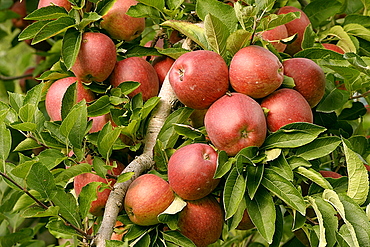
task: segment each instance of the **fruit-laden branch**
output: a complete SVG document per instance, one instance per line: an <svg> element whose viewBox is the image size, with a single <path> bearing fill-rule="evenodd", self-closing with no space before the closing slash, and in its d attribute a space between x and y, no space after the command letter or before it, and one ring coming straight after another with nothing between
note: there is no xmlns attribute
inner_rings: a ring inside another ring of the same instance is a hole
<svg viewBox="0 0 370 247"><path fill-rule="evenodd" d="M134 172L133 177L128 181L121 183L116 183L113 188L107 201L101 225L95 238L92 244L93 246L104 247L105 245L105 240L109 240L113 232L115 222L122 206L124 197L128 188L132 181L145 172L152 168L154 164L153 157L153 151L159 131L160 131L166 119L169 115L173 106L177 99L168 80L168 74L163 83L161 90L159 94L160 100L153 112L150 120L144 142L145 146L142 154L134 159L123 171L122 173L129 172Z"/></svg>

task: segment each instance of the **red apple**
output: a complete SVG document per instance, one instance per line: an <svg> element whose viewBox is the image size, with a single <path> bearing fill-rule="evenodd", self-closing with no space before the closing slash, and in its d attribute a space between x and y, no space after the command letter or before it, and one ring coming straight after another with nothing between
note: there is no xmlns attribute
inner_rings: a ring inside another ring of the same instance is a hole
<svg viewBox="0 0 370 247"><path fill-rule="evenodd" d="M281 42L281 40L289 37L287 29L285 25L281 25L269 30L265 31L261 34L263 39L270 42L275 48L278 52L284 52L284 49L285 51L287 45Z"/></svg>
<svg viewBox="0 0 370 247"><path fill-rule="evenodd" d="M232 156L238 153L242 149L249 146L261 146L266 138L267 129L265 117L264 113L260 105L252 98L244 94L238 93L232 93L229 95L225 95L212 104L205 116L205 126L209 139L217 149L226 151L228 155Z"/></svg>
<svg viewBox="0 0 370 247"><path fill-rule="evenodd" d="M82 173L84 174L77 175L74 179L74 189L77 196L80 194L83 187L92 182L101 182L113 186L117 180L113 178L103 178L93 173ZM108 199L111 189L105 189L102 191L97 193L97 199L92 202L89 211L93 216L99 216L103 215L104 210L106 202ZM124 165L120 162L116 161L117 167L113 168L113 169L108 171L109 174L118 175L123 171ZM88 163L92 164L92 159L87 158ZM110 164L113 165L114 160L110 160Z"/></svg>
<svg viewBox="0 0 370 247"><path fill-rule="evenodd" d="M236 92L242 93L250 96L253 98L261 98L267 96L281 86L284 79L283 71L283 67L277 56L268 50L260 46L252 45L241 49L235 54L230 63L229 76L231 85Z"/></svg>
<svg viewBox="0 0 370 247"><path fill-rule="evenodd" d="M288 36L292 36L297 33L297 38L292 43L288 44L285 50L285 52L291 55L295 54L296 53L301 50L302 50L302 46L301 46L306 28L311 23L309 18L308 17L301 9L291 6L284 6L279 9L277 13L280 14L286 14L292 12L300 12L301 14L300 18L293 20L288 23L285 24L286 28L287 28Z"/></svg>
<svg viewBox="0 0 370 247"><path fill-rule="evenodd" d="M236 229L241 230L247 230L251 229L255 227L252 221L251 220L247 209L245 209L243 215L241 222L240 222L236 228Z"/></svg>
<svg viewBox="0 0 370 247"><path fill-rule="evenodd" d="M287 124L297 122L304 122L313 123L313 114L310 106L304 97L297 91L293 89L283 88L279 89L268 96L261 101L261 106L268 110L266 117L267 125L269 131L273 132L277 131L281 127Z"/></svg>
<svg viewBox="0 0 370 247"><path fill-rule="evenodd" d="M140 57L130 57L117 62L113 71L109 78L109 80L112 86L116 87L120 84L126 81L135 81L140 83L141 85L131 93L127 96L132 97L141 92L144 100L145 101L152 97L157 96L159 91L159 83L158 76L155 70L151 64L144 59Z"/></svg>
<svg viewBox="0 0 370 247"><path fill-rule="evenodd" d="M14 27L22 29L29 25L32 22L22 19L27 16L27 13L26 0L24 0L20 1L18 0L14 2L14 3L10 8L10 10L14 12L20 16L18 18L14 18L12 19L12 23Z"/></svg>
<svg viewBox="0 0 370 247"><path fill-rule="evenodd" d="M77 90L76 96L76 101L79 102L84 99L88 102L93 101L95 97L92 91L88 89L84 88L84 84L75 77L67 77L58 80L53 83L48 90L46 94L45 103L46 110L50 117L51 121L61 121L62 119L61 114L61 110L63 97L66 91L69 86L76 82L77 84L76 90Z"/></svg>
<svg viewBox="0 0 370 247"><path fill-rule="evenodd" d="M75 62L71 69L77 78L85 82L89 82L93 81L100 82L106 80L113 70L116 63L116 48L114 43L106 34L100 33L87 32L83 34L80 49Z"/></svg>
<svg viewBox="0 0 370 247"><path fill-rule="evenodd" d="M343 49L335 44L326 43L322 43L322 46L327 49L337 52L341 54L344 54L345 53Z"/></svg>
<svg viewBox="0 0 370 247"><path fill-rule="evenodd" d="M217 168L217 163L218 153L210 146L203 143L194 143L182 147L176 150L169 160L168 165L168 181L174 192L184 200L196 200L204 197L211 193L217 186L220 180L213 178Z"/></svg>
<svg viewBox="0 0 370 247"><path fill-rule="evenodd" d="M178 219L178 223L179 231L185 236L194 242L197 247L205 247L217 241L221 236L222 231L224 223L224 213L220 205L215 198L211 195L210 195L201 199L193 201L188 201L186 206L179 214Z"/></svg>
<svg viewBox="0 0 370 247"><path fill-rule="evenodd" d="M89 120L92 120L92 126L90 130L89 129L89 133L94 133L100 131L104 126L104 125L110 121L111 121L111 117L110 114L105 114L103 115L94 117L90 117Z"/></svg>
<svg viewBox="0 0 370 247"><path fill-rule="evenodd" d="M311 60L306 58L291 58L283 61L284 70L284 74L294 79L295 86L294 89L301 93L305 98L308 102L311 107L313 107L317 105L323 97L325 93L325 88L326 80L324 72L321 67Z"/></svg>
<svg viewBox="0 0 370 247"><path fill-rule="evenodd" d="M176 60L172 58L167 56L160 56L158 57L157 57L153 60L152 65L156 72L158 76L159 82L160 87L161 87L166 76L171 67L175 61Z"/></svg>
<svg viewBox="0 0 370 247"><path fill-rule="evenodd" d="M123 236L126 232L125 230L125 226L122 222L117 220L114 227L114 231L111 236L111 240L117 240L121 241Z"/></svg>
<svg viewBox="0 0 370 247"><path fill-rule="evenodd" d="M111 38L126 41L130 41L136 38L144 31L145 27L145 18L138 18L132 17L126 14L126 13L130 7L139 3L135 0L116 0L110 9L106 10L108 11L102 15L101 27L107 31Z"/></svg>
<svg viewBox="0 0 370 247"><path fill-rule="evenodd" d="M333 171L321 170L319 171L320 173L323 177L334 178L341 178L342 176L342 175L338 173Z"/></svg>
<svg viewBox="0 0 370 247"><path fill-rule="evenodd" d="M206 109L215 101L226 93L229 87L228 74L228 66L222 57L216 52L205 50L198 50L194 51L188 52L178 57L169 72L169 81L178 99L185 105L194 109Z"/></svg>
<svg viewBox="0 0 370 247"><path fill-rule="evenodd" d="M68 11L72 9L72 7L71 3L67 0L40 0L38 4L38 8L46 7L47 6L54 5L58 6L63 7Z"/></svg>
<svg viewBox="0 0 370 247"><path fill-rule="evenodd" d="M370 172L370 165L364 164L365 167L368 172Z"/></svg>
<svg viewBox="0 0 370 247"><path fill-rule="evenodd" d="M169 183L162 178L156 175L152 174L145 174L140 176L131 183L126 193L124 200L124 208L130 219L134 224L145 226L154 225L159 223L157 216L170 206L174 199L175 195L170 186Z"/></svg>
<svg viewBox="0 0 370 247"><path fill-rule="evenodd" d="M29 76L22 78L19 80L19 84L23 92L27 92L30 88L39 83L39 81L37 81L32 75L30 76ZM24 73L24 75L32 74L35 69L35 67L28 67Z"/></svg>

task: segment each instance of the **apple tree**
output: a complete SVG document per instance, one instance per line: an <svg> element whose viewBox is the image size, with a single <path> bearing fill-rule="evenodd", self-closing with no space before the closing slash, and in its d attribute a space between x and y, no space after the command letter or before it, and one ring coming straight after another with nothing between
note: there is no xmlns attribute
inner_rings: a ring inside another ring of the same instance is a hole
<svg viewBox="0 0 370 247"><path fill-rule="evenodd" d="M0 0L0 246L337 246L370 246L370 198L369 194L370 148L370 97L370 2L366 0L260 0L38 0Z"/></svg>

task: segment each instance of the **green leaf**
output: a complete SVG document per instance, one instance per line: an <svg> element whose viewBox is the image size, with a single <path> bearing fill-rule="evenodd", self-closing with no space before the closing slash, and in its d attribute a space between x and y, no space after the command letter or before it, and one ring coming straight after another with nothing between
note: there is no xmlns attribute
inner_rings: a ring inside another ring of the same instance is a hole
<svg viewBox="0 0 370 247"><path fill-rule="evenodd" d="M234 32L230 34L231 35L227 38L226 47L227 51L232 55L233 55L237 52L242 48L248 45L249 41L250 43L250 38L252 37L252 33L247 31L243 29L239 29Z"/></svg>
<svg viewBox="0 0 370 247"><path fill-rule="evenodd" d="M82 37L82 33L77 30L74 28L69 28L65 33L63 38L62 45L62 58L67 69L69 71L75 62L80 49Z"/></svg>
<svg viewBox="0 0 370 247"><path fill-rule="evenodd" d="M68 15L68 13L64 7L56 6L57 5L53 6L49 6L41 8L35 10L29 14L23 19L28 20L50 20L57 19L61 17L67 17Z"/></svg>
<svg viewBox="0 0 370 247"><path fill-rule="evenodd" d="M165 5L165 1L163 0L138 0L138 2L145 4L145 5L153 7L159 10L162 10L163 9Z"/></svg>
<svg viewBox="0 0 370 247"><path fill-rule="evenodd" d="M348 24L343 27L346 32L350 35L352 35L363 39L367 41L370 41L370 30L365 27L362 25L355 23L351 23L353 24Z"/></svg>
<svg viewBox="0 0 370 247"><path fill-rule="evenodd" d="M335 1L317 0L313 2L312 2L305 7L304 11L309 18L311 23L314 28L316 28L323 24L325 24L328 22L328 18L340 12L342 5L339 1L333 0Z"/></svg>
<svg viewBox="0 0 370 247"><path fill-rule="evenodd" d="M37 106L41 100L43 91L44 85L45 84L41 83L33 87L29 90L28 90L24 99L23 104L25 105L29 104Z"/></svg>
<svg viewBox="0 0 370 247"><path fill-rule="evenodd" d="M97 100L87 107L88 115L90 117L102 116L103 115L108 114L113 107L110 102L110 98L108 95L104 95L100 97Z"/></svg>
<svg viewBox="0 0 370 247"><path fill-rule="evenodd" d="M140 3L137 4L132 6L131 6L127 12L125 13L128 15L132 17L139 18L144 18L161 19L161 17L160 12L156 9L150 6Z"/></svg>
<svg viewBox="0 0 370 247"><path fill-rule="evenodd" d="M19 115L20 119L24 122L27 122L32 123L34 119L34 115L36 110L36 105L28 104L26 104L20 108L19 111Z"/></svg>
<svg viewBox="0 0 370 247"><path fill-rule="evenodd" d="M235 167L231 170L231 171L229 175L226 180L224 188L224 200L223 200L225 211L225 218L226 220L232 217L236 212L240 204L244 197L244 194L246 189L246 185L245 180L242 174L241 175Z"/></svg>
<svg viewBox="0 0 370 247"><path fill-rule="evenodd" d="M79 163L81 164L71 166L67 169L65 169L55 177L55 183L59 183L65 181L67 181L80 174L91 172L92 168L93 167L89 164L85 163Z"/></svg>
<svg viewBox="0 0 370 247"><path fill-rule="evenodd" d="M303 215L305 215L306 205L303 198L301 194L293 184L289 181L280 175L270 169L266 168L264 174L261 184L272 193L294 209L298 211Z"/></svg>
<svg viewBox="0 0 370 247"><path fill-rule="evenodd" d="M294 177L293 173L292 168L287 161L284 155L282 154L272 161L269 162L270 167L269 168L273 170L290 181L293 181Z"/></svg>
<svg viewBox="0 0 370 247"><path fill-rule="evenodd" d="M34 123L28 122L22 123L16 122L18 123L12 123L10 126L14 129L20 130L23 131L28 131L32 132L36 131L37 127L38 126Z"/></svg>
<svg viewBox="0 0 370 247"><path fill-rule="evenodd" d="M45 149L36 157L39 162L40 162L47 167L46 168L50 170L54 168L58 165L63 161L67 159L68 157L62 153L61 152L60 150L54 149Z"/></svg>
<svg viewBox="0 0 370 247"><path fill-rule="evenodd" d="M79 215L79 212L76 199L71 193L67 193L62 189L58 189L53 198L52 199L53 203L60 208L60 215L64 217L70 223L77 227L81 227L81 219Z"/></svg>
<svg viewBox="0 0 370 247"><path fill-rule="evenodd" d="M159 222L167 224L171 230L175 230L178 228L177 225L178 219L177 214L183 210L186 207L187 203L182 199L178 196L175 196L175 198L168 208L164 211L158 215L158 218Z"/></svg>
<svg viewBox="0 0 370 247"><path fill-rule="evenodd" d="M352 52L349 52L344 54L344 58L352 65L358 70L364 73L369 76L370 74L370 69L366 62L362 59L359 55Z"/></svg>
<svg viewBox="0 0 370 247"><path fill-rule="evenodd" d="M255 166L250 165L246 166L246 185L248 194L251 199L253 199L259 187L263 177L264 171L264 165L259 165Z"/></svg>
<svg viewBox="0 0 370 247"><path fill-rule="evenodd" d="M328 136L324 137L320 137L316 139L310 143L298 148L297 149L295 154L299 157L303 158L307 160L311 160L320 158L330 154L331 153L338 147L341 142L340 138L336 136Z"/></svg>
<svg viewBox="0 0 370 247"><path fill-rule="evenodd" d="M83 29L92 23L97 21L101 19L102 16L101 16L95 12L85 12L83 18L78 25L78 30L85 30Z"/></svg>
<svg viewBox="0 0 370 247"><path fill-rule="evenodd" d="M61 33L74 26L75 26L75 21L73 18L69 17L61 17L56 20L49 22L43 26L35 36L32 41L31 44L33 45L52 37L57 35Z"/></svg>
<svg viewBox="0 0 370 247"><path fill-rule="evenodd" d="M8 157L10 153L12 142L12 138L10 130L8 129L4 123L0 123L0 161L1 159L4 163ZM1 166L2 168L2 165Z"/></svg>
<svg viewBox="0 0 370 247"><path fill-rule="evenodd" d="M327 31L322 34L328 36L333 36L339 39L338 43L336 44L339 46L346 52L355 52L356 54L356 48L348 33L340 26L338 25L334 25L336 26L333 26Z"/></svg>
<svg viewBox="0 0 370 247"><path fill-rule="evenodd" d="M189 52L190 51L182 48L164 48L166 49L162 49L158 51L159 53L163 55L168 56L176 60L176 59L182 55L187 52Z"/></svg>
<svg viewBox="0 0 370 247"><path fill-rule="evenodd" d="M360 205L366 201L369 191L369 178L368 173L364 165L362 160L360 159L358 154L353 151L347 146L346 141L343 141L343 147L346 160L348 177L348 188L347 195Z"/></svg>
<svg viewBox="0 0 370 247"><path fill-rule="evenodd" d="M363 103L359 102L353 102L351 107L350 108L346 108L342 110L338 117L338 120L356 120L365 115L367 111Z"/></svg>
<svg viewBox="0 0 370 247"><path fill-rule="evenodd" d="M311 168L299 167L294 171L301 175L309 179L313 182L325 189L333 189L330 183L318 172Z"/></svg>
<svg viewBox="0 0 370 247"><path fill-rule="evenodd" d="M54 237L59 238L66 239L70 239L74 236L79 236L79 234L71 227L66 225L65 222L55 217L56 218L52 217L46 225L46 227Z"/></svg>
<svg viewBox="0 0 370 247"><path fill-rule="evenodd" d="M176 244L177 246L188 247L195 247L196 245L189 239L183 235L178 231L167 231L163 232L163 238L167 241Z"/></svg>
<svg viewBox="0 0 370 247"><path fill-rule="evenodd" d="M139 113L140 117L141 120L145 120L149 115L152 111L157 105L159 103L160 99L159 97L153 97L149 99L144 103L144 104L142 108L141 108Z"/></svg>
<svg viewBox="0 0 370 247"><path fill-rule="evenodd" d="M259 24L257 27L256 31L260 32L263 31L270 30L278 26L283 25L298 18L300 18L301 12L297 11L298 12L290 12L285 14L281 14L277 15L278 14L271 14L261 19Z"/></svg>
<svg viewBox="0 0 370 247"><path fill-rule="evenodd" d="M113 149L113 145L120 135L122 131L118 128L116 128L112 129L112 126L109 121L103 128L100 132L98 136L98 149L100 153L104 158L108 159L110 156Z"/></svg>
<svg viewBox="0 0 370 247"><path fill-rule="evenodd" d="M95 156L92 163L93 169L96 173L96 174L102 178L106 178L106 174L108 173L108 166L107 168L106 164L103 159L100 158L102 157Z"/></svg>
<svg viewBox="0 0 370 247"><path fill-rule="evenodd" d="M218 153L217 166L217 168L215 173L214 178L220 178L222 177L230 171L233 165L236 161L237 160L233 157L231 157L229 158L226 152L222 150Z"/></svg>
<svg viewBox="0 0 370 247"><path fill-rule="evenodd" d="M127 95L134 91L136 89L140 86L140 83L138 82L130 81L126 81L124 82L119 84L119 86L117 88L121 89L122 93L122 94Z"/></svg>
<svg viewBox="0 0 370 247"><path fill-rule="evenodd" d="M348 98L350 97L350 93L348 91L340 90L335 87L333 87L330 91L328 90L321 101L320 102L317 106L316 109L318 112L322 112L329 113L341 108L344 104L348 102Z"/></svg>
<svg viewBox="0 0 370 247"><path fill-rule="evenodd" d="M32 150L33 149L42 147L35 139L31 138L27 138L18 143L18 144L14 149L13 151L15 152L19 152L28 150Z"/></svg>
<svg viewBox="0 0 370 247"><path fill-rule="evenodd" d="M49 206L46 210L39 207L30 207L23 211L22 216L23 217L29 218L32 217L50 217L54 216L57 217L59 212L59 207L57 206Z"/></svg>
<svg viewBox="0 0 370 247"><path fill-rule="evenodd" d="M43 199L52 199L56 193L57 188L55 183L54 178L50 171L42 164L38 162L33 164L26 178L27 185L32 189L33 189L39 192Z"/></svg>
<svg viewBox="0 0 370 247"><path fill-rule="evenodd" d="M90 182L83 187L78 197L78 201L80 212L81 218L83 218L87 217L89 211L91 206L91 203L97 199L97 197L98 187L101 186L102 182Z"/></svg>
<svg viewBox="0 0 370 247"><path fill-rule="evenodd" d="M230 34L229 31L224 23L218 18L210 14L207 14L204 21L206 38L208 42L211 49L220 55L225 58L226 56L226 43L228 38Z"/></svg>
<svg viewBox="0 0 370 247"><path fill-rule="evenodd" d="M118 177L116 182L118 183L122 183L127 181L131 179L135 173L133 172L127 172L120 174Z"/></svg>

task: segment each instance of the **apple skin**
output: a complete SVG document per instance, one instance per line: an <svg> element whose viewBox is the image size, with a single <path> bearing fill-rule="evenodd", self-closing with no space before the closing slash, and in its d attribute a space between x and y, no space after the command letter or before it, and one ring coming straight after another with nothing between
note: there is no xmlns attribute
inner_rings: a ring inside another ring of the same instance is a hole
<svg viewBox="0 0 370 247"><path fill-rule="evenodd" d="M275 48L278 52L284 52L284 49L285 51L287 45L281 42L278 42L278 41L289 37L287 29L285 25L281 25L272 29L262 32L261 36L262 36L263 39L270 42Z"/></svg>
<svg viewBox="0 0 370 247"><path fill-rule="evenodd" d="M285 88L281 88L271 94L265 98L261 102L261 107L265 108L269 110L266 116L267 126L269 131L273 132L277 131L281 127L287 124L297 122L304 122L313 123L313 114L310 106L304 97L297 91L293 89Z"/></svg>
<svg viewBox="0 0 370 247"><path fill-rule="evenodd" d="M108 178L103 178L95 174L91 173L84 173L77 175L74 179L74 189L77 196L80 194L83 187L92 182L101 182L113 186L117 180L113 178L106 179ZM92 202L89 211L93 216L99 216L103 215L104 211L105 205L107 201L111 190L109 189L105 189L102 191L97 193L97 199ZM113 169L108 171L108 174L119 175L124 170L125 166L120 162L116 161L117 167L113 168ZM87 158L87 162L92 165L93 160L92 158ZM114 160L110 160L110 165L113 165Z"/></svg>
<svg viewBox="0 0 370 247"><path fill-rule="evenodd" d="M113 71L109 78L110 83L113 87L117 87L120 84L126 81L135 81L140 83L141 85L127 96L132 97L141 92L144 100L145 101L152 97L157 96L159 91L159 81L158 76L155 70L151 64L144 59L140 57L130 57L117 62Z"/></svg>
<svg viewBox="0 0 370 247"><path fill-rule="evenodd" d="M312 109L314 107L321 101L325 93L325 88L326 80L324 72L321 67L311 60L306 58L291 58L284 61L283 60L284 72L285 75L293 78L295 84L294 89L301 93L305 98L308 102Z"/></svg>
<svg viewBox="0 0 370 247"><path fill-rule="evenodd" d="M270 51L260 46L252 45L241 49L235 54L230 63L229 75L232 88L237 92L245 94L256 99L265 97L280 87L284 79L283 71L284 69L282 64L279 60L277 56Z"/></svg>
<svg viewBox="0 0 370 247"><path fill-rule="evenodd" d="M40 0L38 4L38 8L46 7L47 6L54 5L58 6L63 7L68 11L72 9L72 7L71 3L67 0Z"/></svg>
<svg viewBox="0 0 370 247"><path fill-rule="evenodd" d="M198 200L192 201L187 201L187 204L183 210L179 214L178 219L178 223L179 231L185 236L194 242L197 247L205 247L215 242L220 238L222 231L224 223L224 213L220 205L214 196L210 195L205 197Z"/></svg>
<svg viewBox="0 0 370 247"><path fill-rule="evenodd" d="M111 38L126 41L130 41L138 37L144 31L145 27L145 18L138 18L132 17L126 14L126 13L130 7L139 3L135 0L116 0L111 8L102 16L101 27L107 31Z"/></svg>
<svg viewBox="0 0 370 247"><path fill-rule="evenodd" d="M156 175L152 174L144 174L135 179L130 185L126 193L124 200L124 206L125 210L129 217L132 222L138 225L145 226L154 225L159 223L157 216L165 210L172 203L175 198L175 195L170 186L169 183L162 178Z"/></svg>
<svg viewBox="0 0 370 247"><path fill-rule="evenodd" d="M218 154L211 146L203 143L194 143L182 147L176 150L169 160L168 165L168 181L173 191L184 200L196 200L204 197L208 195L216 188L219 183L220 179L214 179L213 177L216 171Z"/></svg>
<svg viewBox="0 0 370 247"><path fill-rule="evenodd" d="M238 93L232 93L229 95L225 95L212 104L206 113L204 121L207 133L210 140L217 149L225 151L230 157L236 154L242 149L249 146L261 146L266 138L267 130L267 126L265 116L261 106L252 98L244 94Z"/></svg>
<svg viewBox="0 0 370 247"><path fill-rule="evenodd" d="M101 82L107 79L113 70L116 63L116 48L114 43L106 34L100 33L87 32L83 34L80 49L75 62L71 69L77 78L83 81L88 82L94 81Z"/></svg>
<svg viewBox="0 0 370 247"><path fill-rule="evenodd" d="M319 171L320 173L323 177L336 178L341 178L342 176L342 175L338 173L333 171L321 170Z"/></svg>
<svg viewBox="0 0 370 247"><path fill-rule="evenodd" d="M104 114L104 115L92 117L89 118L89 120L92 120L92 126L90 130L89 129L89 133L94 133L99 131L103 129L104 125L110 121L111 121L111 117L110 114Z"/></svg>
<svg viewBox="0 0 370 247"><path fill-rule="evenodd" d="M285 50L285 53L292 55L302 50L302 46L301 46L303 39L305 30L310 23L311 23L309 18L308 17L301 9L291 6L283 6L285 7L281 7L278 11L277 14L286 14L291 12L295 12L299 11L301 14L300 18L293 20L288 23L285 24L286 28L287 28L288 36L293 36L291 35L297 34L297 39L290 44L287 44L287 46Z"/></svg>
<svg viewBox="0 0 370 247"><path fill-rule="evenodd" d="M247 209L245 209L243 215L242 219L236 228L236 229L241 230L247 230L251 229L255 227L252 221L251 220Z"/></svg>
<svg viewBox="0 0 370 247"><path fill-rule="evenodd" d="M326 43L322 43L322 46L326 49L328 49L334 51L338 53L343 54L345 53L344 50L335 44Z"/></svg>
<svg viewBox="0 0 370 247"><path fill-rule="evenodd" d="M22 29L31 24L31 21L24 20L24 16L25 18L27 16L27 12L26 1L24 0L20 1L18 0L14 2L14 3L10 8L10 10L14 12L20 16L18 18L14 18L12 19L12 23L14 27Z"/></svg>
<svg viewBox="0 0 370 247"><path fill-rule="evenodd" d="M46 110L50 117L51 121L61 121L62 119L61 114L61 110L63 97L68 87L77 81L77 96L76 101L79 102L84 99L88 102L94 101L95 97L92 91L88 89L84 88L83 83L75 77L67 77L58 80L53 83L48 90L46 94L45 103Z"/></svg>
<svg viewBox="0 0 370 247"><path fill-rule="evenodd" d="M226 93L229 89L228 70L228 66L222 57L216 52L205 50L196 50L184 54L177 58L169 72L169 81L176 95L180 102L189 107L195 109L206 109L215 101Z"/></svg>
<svg viewBox="0 0 370 247"><path fill-rule="evenodd" d="M172 58L167 56L158 56L153 60L152 65L156 72L158 76L159 82L159 86L161 87L166 76L171 67L175 61L176 60Z"/></svg>

